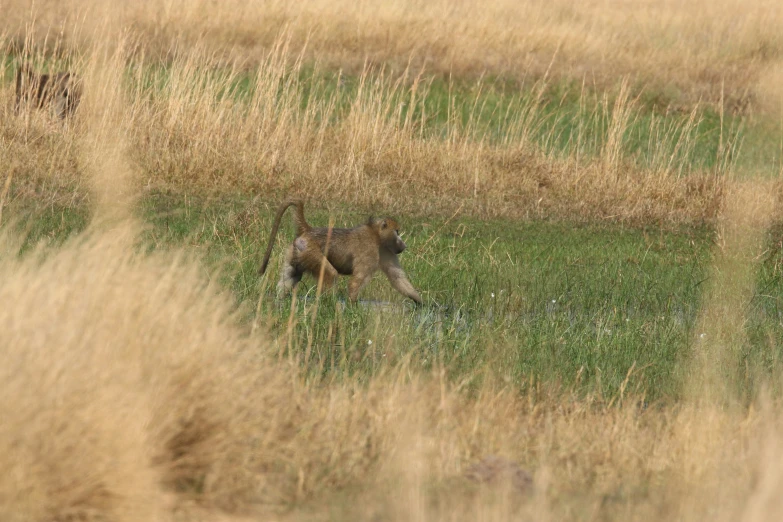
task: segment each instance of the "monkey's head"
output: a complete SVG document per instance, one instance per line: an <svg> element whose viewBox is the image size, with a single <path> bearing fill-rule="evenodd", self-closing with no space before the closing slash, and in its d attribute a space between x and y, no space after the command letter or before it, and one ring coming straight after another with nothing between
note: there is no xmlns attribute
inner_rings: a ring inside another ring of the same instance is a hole
<svg viewBox="0 0 783 522"><path fill-rule="evenodd" d="M406 249L406 245L399 235L399 224L396 220L389 218L382 218L374 221L374 226L379 236L381 245L390 251L395 254L400 254Z"/></svg>

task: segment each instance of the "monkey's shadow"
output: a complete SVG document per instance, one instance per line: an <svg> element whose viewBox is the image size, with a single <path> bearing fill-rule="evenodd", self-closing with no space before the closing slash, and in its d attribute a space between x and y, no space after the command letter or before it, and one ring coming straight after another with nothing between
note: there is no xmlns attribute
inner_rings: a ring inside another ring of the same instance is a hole
<svg viewBox="0 0 783 522"><path fill-rule="evenodd" d="M359 299L354 303L349 302L345 297L335 297L334 301L344 307L357 306L370 309L389 310L401 310L406 308L406 304L374 299ZM297 296L297 301L308 303L312 303L316 301L317 297L312 295L305 294ZM280 303L286 302L290 303L290 299L276 299Z"/></svg>

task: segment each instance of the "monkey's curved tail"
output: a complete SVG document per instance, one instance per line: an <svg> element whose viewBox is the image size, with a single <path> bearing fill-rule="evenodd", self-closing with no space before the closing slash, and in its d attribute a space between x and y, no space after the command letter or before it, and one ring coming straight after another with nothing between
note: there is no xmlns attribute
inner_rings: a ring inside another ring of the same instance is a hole
<svg viewBox="0 0 783 522"><path fill-rule="evenodd" d="M270 233L270 237L267 249L262 264L257 274L263 275L267 268L276 237L282 217L286 210L291 206L296 206L295 215L295 219L298 236L310 230L310 226L305 220L302 201L292 199L284 202L279 207Z"/></svg>

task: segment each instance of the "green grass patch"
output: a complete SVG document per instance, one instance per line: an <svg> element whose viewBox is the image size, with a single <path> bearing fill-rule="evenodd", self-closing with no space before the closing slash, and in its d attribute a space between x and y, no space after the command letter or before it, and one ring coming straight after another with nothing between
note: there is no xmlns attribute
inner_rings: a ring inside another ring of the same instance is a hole
<svg viewBox="0 0 783 522"><path fill-rule="evenodd" d="M89 222L90 214L86 207L53 204L42 206L32 202L18 202L7 205L3 210L3 225L11 224L13 228L13 237L20 238L19 251L21 255L38 245L59 246L67 239L83 231Z"/></svg>
<svg viewBox="0 0 783 522"><path fill-rule="evenodd" d="M284 247L294 237L290 217L285 218L267 275L259 279L257 272L275 209L273 205L244 198L209 199L158 193L143 197L138 211L147 225L140 245L149 250L186 248L235 296L241 322L263 324L280 342L280 351L295 356L315 379L365 378L408 357L424 370L441 363L453 378L477 381L488 368L522 389L540 382L557 383L565 389L614 397L621 391L642 393L650 400L675 400L681 393L676 366L686 360L691 345L700 335L694 330L711 258L712 232L705 228L629 228L616 225L573 225L566 223L425 219L401 222L409 248L399 259L426 302L418 308L393 291L380 273L362 292L359 305L346 303L347 279L342 277L336 291L316 298L316 281L305 276L294 303L291 296L277 300L273 294ZM736 349L739 393L750 399L760 390L760 382L779 388L783 354L783 255L780 226L769 233L769 245L760 267L756 292L747 309L747 343ZM41 242L54 246L87 227L88 209L15 204L5 209L4 219L22 239L22 253ZM309 222L324 226L332 216L337 227L362 223L366 216L338 208L329 212L324 209L307 209Z"/></svg>
<svg viewBox="0 0 783 522"><path fill-rule="evenodd" d="M738 362L736 370L741 393L750 399L764 387L777 393L783 392L783 367L781 363L783 359L783 241L783 224L776 224L768 234L768 248L763 255L763 260L757 278L757 284L753 297L746 310L747 321L746 330L748 341L745 346L740 347L737 356Z"/></svg>
<svg viewBox="0 0 783 522"><path fill-rule="evenodd" d="M446 222L441 218L402 223L408 248L400 260L427 303L418 309L394 292L380 273L363 291L359 305L346 304L346 277L335 292L316 299L315 280L304 278L293 306L291 298L275 300L274 289L284 246L294 237L290 219L285 220L267 275L261 280L256 275L275 209L243 199L208 201L160 194L144 199L142 213L151 226L144 241L154 249L185 245L199 252L209 270L219 267L222 283L233 290L248 322L253 319L257 303L274 334L285 338L291 327L290 349L318 375L329 377L368 375L383 365L411 355L425 367L442 362L454 377L476 376L477 369L489 367L524 387L534 380L556 381L567 387L611 396L617 393L628 375L628 389L645 393L651 400L678 395L673 369L684 350L688 350L709 258L711 233L705 229L662 230L625 228L618 226L574 226L563 223L522 223L461 220ZM361 223L365 216L339 210L332 212L337 227ZM330 216L325 211L310 210L307 217L312 224L326 224Z"/></svg>

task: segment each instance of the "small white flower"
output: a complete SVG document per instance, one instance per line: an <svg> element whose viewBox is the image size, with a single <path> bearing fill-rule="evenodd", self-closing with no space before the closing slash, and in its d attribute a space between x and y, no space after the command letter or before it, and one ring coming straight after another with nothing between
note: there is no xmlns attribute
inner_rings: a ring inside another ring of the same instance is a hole
<svg viewBox="0 0 783 522"><path fill-rule="evenodd" d="M702 333L698 336L702 339L706 337L706 333Z"/></svg>
<svg viewBox="0 0 783 522"><path fill-rule="evenodd" d="M552 302L554 305L556 303L556 299L552 299L551 303Z"/></svg>
<svg viewBox="0 0 783 522"><path fill-rule="evenodd" d="M367 343L368 345L372 345L372 340L368 340Z"/></svg>
<svg viewBox="0 0 783 522"><path fill-rule="evenodd" d="M386 357L386 354L384 353L383 352L382 357Z"/></svg>
<svg viewBox="0 0 783 522"><path fill-rule="evenodd" d="M494 298L495 296L495 294L493 293L491 293L491 298Z"/></svg>

